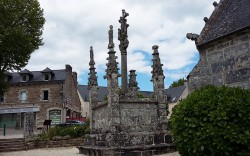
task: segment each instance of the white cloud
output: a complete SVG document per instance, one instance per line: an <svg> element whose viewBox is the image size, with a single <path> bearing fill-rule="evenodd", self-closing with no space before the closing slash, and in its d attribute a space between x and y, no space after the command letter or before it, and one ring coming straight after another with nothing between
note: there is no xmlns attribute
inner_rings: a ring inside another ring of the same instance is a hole
<svg viewBox="0 0 250 156"><path fill-rule="evenodd" d="M128 55L128 70L135 69L139 72L150 74L151 68L151 61L145 54L137 51L144 51L150 55L152 52L152 46L156 44L159 45L159 50L162 62L165 70L179 70L195 61L194 57L197 53L195 47L195 43L186 39L186 33L191 32L199 34L204 25L203 16L210 16L213 9L212 2L215 0L159 0L155 1L151 0L125 0L108 0L104 1L96 0L39 0L42 8L44 9L44 13L46 20L43 37L44 45L40 49L33 53L27 67L30 70L41 70L47 67L54 69L60 69L65 68L65 64L70 64L79 75L88 72L89 52L89 47L93 45L96 64L97 72L103 73L106 68L107 59L108 30L110 25L114 25L114 37L116 54L120 63L119 41L117 39L117 30L120 26L118 20L121 15L121 10L124 9L130 14L127 18L129 26L128 31L129 40Z"/></svg>

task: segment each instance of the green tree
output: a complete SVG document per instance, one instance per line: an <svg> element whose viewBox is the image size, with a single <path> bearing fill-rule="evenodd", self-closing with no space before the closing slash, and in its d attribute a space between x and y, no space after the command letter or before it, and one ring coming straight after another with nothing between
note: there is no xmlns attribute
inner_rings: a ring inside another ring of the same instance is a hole
<svg viewBox="0 0 250 156"><path fill-rule="evenodd" d="M168 87L171 88L176 87L184 85L185 84L183 83L187 81L183 78L181 79L180 79L176 81L175 81Z"/></svg>
<svg viewBox="0 0 250 156"><path fill-rule="evenodd" d="M170 127L177 149L182 156L219 155L249 155L250 151L250 121L249 123L250 115L250 90L246 90L239 88L220 87L210 86L205 87L195 91L185 99L180 102L173 110L173 112L170 118Z"/></svg>
<svg viewBox="0 0 250 156"><path fill-rule="evenodd" d="M0 0L0 88L0 94L1 96L6 89L7 85L5 81L4 73L7 71L19 70L23 67L27 65L29 59L32 52L37 49L43 44L41 36L42 36L43 26L45 22L43 15L43 9L40 8L40 3L36 0Z"/></svg>

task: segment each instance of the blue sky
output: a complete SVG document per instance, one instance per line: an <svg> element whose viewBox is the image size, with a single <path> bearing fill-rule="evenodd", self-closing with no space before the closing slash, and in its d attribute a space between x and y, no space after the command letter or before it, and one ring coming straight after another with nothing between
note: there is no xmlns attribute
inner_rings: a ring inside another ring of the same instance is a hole
<svg viewBox="0 0 250 156"><path fill-rule="evenodd" d="M38 50L33 53L29 62L25 68L31 71L42 70L48 67L51 69L64 69L66 64L70 64L78 74L78 80L79 84L87 84L88 74L89 50L90 46L93 46L96 65L98 76L98 82L100 86L106 86L106 80L102 79L105 74L108 52L107 46L108 44L108 35L109 25L113 25L114 33L114 39L117 61L120 62L120 58L119 43L117 39L117 30L120 26L118 20L121 15L121 10L124 9L130 14L127 18L129 26L128 33L129 46L127 50L128 54L128 71L134 68L137 72L137 79L141 90L152 90L151 73L152 45L159 45L159 51L164 71L166 88L174 81L187 76L197 62L199 58L194 42L186 39L186 33L200 33L205 23L202 18L210 16L214 8L212 4L215 0L107 0L103 1L99 0L39 0L41 6L44 10L44 14L46 21L44 28L43 39L44 45Z"/></svg>

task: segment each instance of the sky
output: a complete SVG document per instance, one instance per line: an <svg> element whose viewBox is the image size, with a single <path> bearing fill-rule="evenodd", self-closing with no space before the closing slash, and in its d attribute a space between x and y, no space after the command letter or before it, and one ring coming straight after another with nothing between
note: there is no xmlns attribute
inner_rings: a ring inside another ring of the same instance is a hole
<svg viewBox="0 0 250 156"><path fill-rule="evenodd" d="M136 70L138 83L140 90L149 91L153 91L153 85L151 81L152 49L153 44L159 46L159 53L163 67L165 78L165 89L174 81L186 77L199 60L199 55L194 42L186 38L186 33L195 33L199 35L206 22L202 21L204 17L209 17L214 9L212 4L215 0L104 0L39 0L41 6L44 10L44 16L46 20L42 36L44 44L32 54L28 64L25 68L31 71L40 71L48 67L53 70L64 69L66 64L70 64L74 71L78 72L78 83L82 85L86 85L88 81L89 63L89 56L90 46L93 46L96 71L98 76L98 82L99 86L106 86L107 82L104 78L108 54L108 34L109 26L113 25L116 56L120 66L120 56L118 34L118 28L120 28L119 18L122 14L122 8L130 15L127 17L129 46L127 52L128 71L132 69Z"/></svg>

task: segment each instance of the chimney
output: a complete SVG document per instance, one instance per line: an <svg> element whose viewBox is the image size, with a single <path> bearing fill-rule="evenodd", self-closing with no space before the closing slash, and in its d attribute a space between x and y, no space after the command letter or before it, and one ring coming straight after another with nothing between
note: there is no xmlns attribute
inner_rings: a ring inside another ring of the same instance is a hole
<svg viewBox="0 0 250 156"><path fill-rule="evenodd" d="M77 80L77 73L75 72L73 72L72 75L75 87L77 87L78 83Z"/></svg>
<svg viewBox="0 0 250 156"><path fill-rule="evenodd" d="M64 65L66 66L66 72L72 73L72 67L68 64Z"/></svg>

